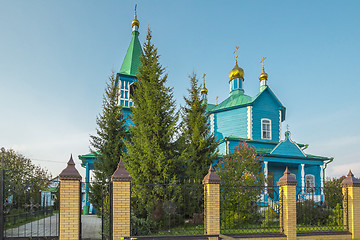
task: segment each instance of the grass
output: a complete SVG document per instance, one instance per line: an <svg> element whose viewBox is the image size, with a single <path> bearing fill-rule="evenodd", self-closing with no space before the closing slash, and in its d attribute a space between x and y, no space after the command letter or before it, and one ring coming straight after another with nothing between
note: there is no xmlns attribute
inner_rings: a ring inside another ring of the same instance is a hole
<svg viewBox="0 0 360 240"><path fill-rule="evenodd" d="M260 228L257 226L258 228L253 228L235 229L223 229L221 230L221 234L279 234L281 233L280 228Z"/></svg>
<svg viewBox="0 0 360 240"><path fill-rule="evenodd" d="M320 232L341 232L345 231L344 228L344 226L307 226L297 225L297 232L299 233L303 233Z"/></svg>

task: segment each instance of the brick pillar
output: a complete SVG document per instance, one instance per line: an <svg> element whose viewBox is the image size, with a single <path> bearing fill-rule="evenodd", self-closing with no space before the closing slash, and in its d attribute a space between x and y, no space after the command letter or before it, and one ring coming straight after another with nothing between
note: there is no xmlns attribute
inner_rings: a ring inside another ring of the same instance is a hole
<svg viewBox="0 0 360 240"><path fill-rule="evenodd" d="M280 194L282 207L281 205L280 210L280 226L284 229L284 233L287 237L287 239L296 239L296 188L297 182L295 178L291 175L287 167L284 174L279 180L277 184L280 188L281 196Z"/></svg>
<svg viewBox="0 0 360 240"><path fill-rule="evenodd" d="M349 231L352 235L352 239L359 238L360 238L360 183L359 179L355 178L351 171L350 170L346 178L342 181L341 186L343 189L343 194L347 189L348 198L347 196L348 203L347 201L348 207L348 223ZM345 223L346 219L344 219ZM346 215L345 213L344 216Z"/></svg>
<svg viewBox="0 0 360 240"><path fill-rule="evenodd" d="M112 203L112 239L117 240L115 239L120 239L123 237L130 237L130 188L131 176L125 168L121 157L119 162L118 167L112 176Z"/></svg>
<svg viewBox="0 0 360 240"><path fill-rule="evenodd" d="M59 236L59 240L73 240L80 239L81 231L81 207L80 182L82 178L76 168L72 156L71 156L66 168L61 172L59 176L60 181L60 217Z"/></svg>
<svg viewBox="0 0 360 240"><path fill-rule="evenodd" d="M219 177L215 172L212 166L210 164L210 168L207 175L203 179L205 201L204 206L204 214L205 212L204 221L204 235L220 235L220 183L221 181ZM217 237L209 237L208 239L214 240L219 238Z"/></svg>

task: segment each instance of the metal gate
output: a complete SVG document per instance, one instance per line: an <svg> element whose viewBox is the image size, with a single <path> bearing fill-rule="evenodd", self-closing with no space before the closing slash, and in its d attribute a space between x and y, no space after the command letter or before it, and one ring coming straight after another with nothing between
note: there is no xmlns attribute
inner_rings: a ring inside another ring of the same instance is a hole
<svg viewBox="0 0 360 240"><path fill-rule="evenodd" d="M50 180L48 179L41 179L30 176L23 179L15 179L11 178L11 172L2 169L0 179L0 195L1 203L0 208L1 212L0 219L0 240L5 239L27 239L31 238L40 239L58 239L59 233L59 191L60 183L58 177Z"/></svg>
<svg viewBox="0 0 360 240"><path fill-rule="evenodd" d="M112 234L112 220L111 216L112 202L112 186L111 182L93 182L82 182L82 210L83 215L81 217L82 235L79 239L100 239L104 240L111 239Z"/></svg>

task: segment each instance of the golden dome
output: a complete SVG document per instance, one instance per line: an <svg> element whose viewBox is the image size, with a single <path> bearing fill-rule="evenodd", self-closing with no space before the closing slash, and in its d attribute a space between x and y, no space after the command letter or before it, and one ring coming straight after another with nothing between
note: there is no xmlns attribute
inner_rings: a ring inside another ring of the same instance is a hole
<svg viewBox="0 0 360 240"><path fill-rule="evenodd" d="M237 61L236 59L234 68L230 71L229 76L229 81L231 81L231 80L239 78L243 80L244 78L244 70L238 66Z"/></svg>
<svg viewBox="0 0 360 240"><path fill-rule="evenodd" d="M259 77L259 80L262 81L263 80L267 80L268 78L268 74L264 72L263 71Z"/></svg>
<svg viewBox="0 0 360 240"><path fill-rule="evenodd" d="M135 26L139 27L139 22L136 18L136 14L135 17L133 21L132 22L132 27Z"/></svg>
<svg viewBox="0 0 360 240"><path fill-rule="evenodd" d="M201 90L201 94L207 94L208 92L209 91L205 88L202 88Z"/></svg>

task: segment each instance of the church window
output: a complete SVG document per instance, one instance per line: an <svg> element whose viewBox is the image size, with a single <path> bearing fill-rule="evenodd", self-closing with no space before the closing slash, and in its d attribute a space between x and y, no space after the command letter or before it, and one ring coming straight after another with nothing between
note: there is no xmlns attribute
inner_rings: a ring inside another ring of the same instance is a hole
<svg viewBox="0 0 360 240"><path fill-rule="evenodd" d="M271 140L271 120L269 119L261 119L261 138L267 140Z"/></svg>
<svg viewBox="0 0 360 240"><path fill-rule="evenodd" d="M121 90L120 97L120 105L127 107L133 106L133 103L131 97L130 99L130 94L131 84L127 81L122 80L120 90Z"/></svg>
<svg viewBox="0 0 360 240"><path fill-rule="evenodd" d="M305 174L305 185L306 193L313 193L315 190L315 176L311 174L307 174L306 176Z"/></svg>

